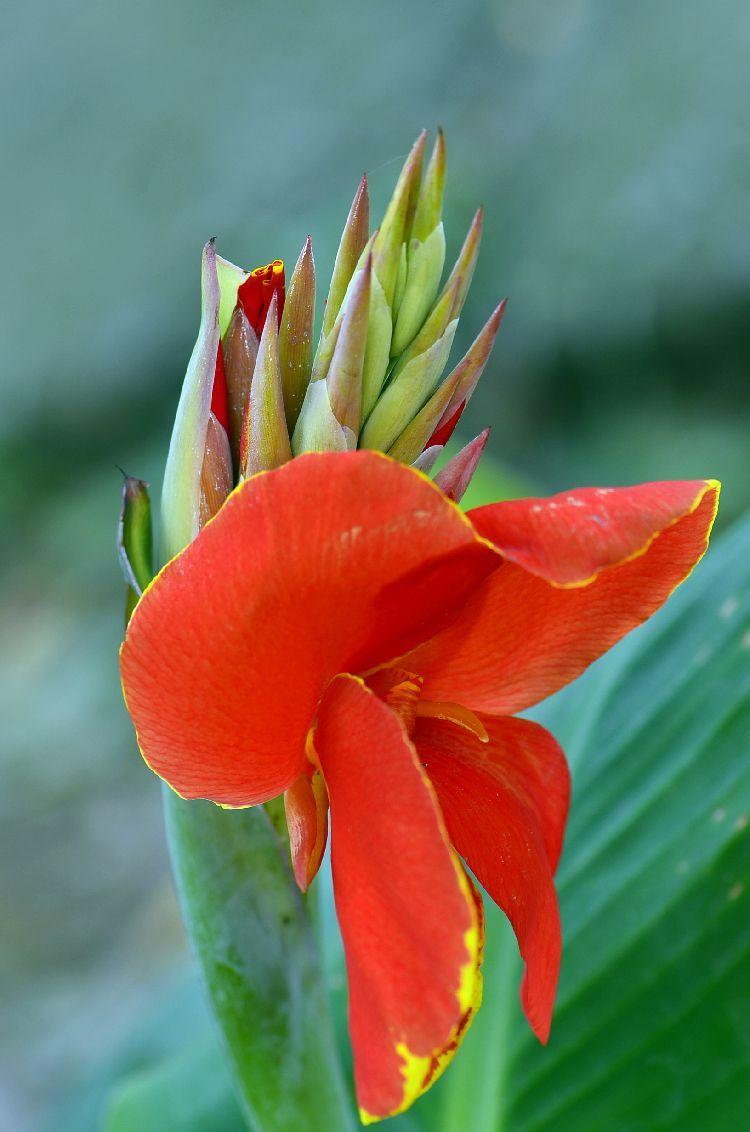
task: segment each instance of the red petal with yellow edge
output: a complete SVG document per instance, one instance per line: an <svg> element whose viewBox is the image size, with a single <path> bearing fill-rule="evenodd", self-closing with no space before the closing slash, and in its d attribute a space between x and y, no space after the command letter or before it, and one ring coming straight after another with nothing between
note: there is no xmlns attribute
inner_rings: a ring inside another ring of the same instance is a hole
<svg viewBox="0 0 750 1132"><path fill-rule="evenodd" d="M454 1052L479 1001L482 921L468 879L451 850L434 794L401 725L387 706L358 679L341 675L332 682L321 704L314 742L327 784L331 808L331 857L336 908L344 943L349 986L349 1014L357 1095L363 1121L378 1119L404 1110L432 1083Z"/></svg>
<svg viewBox="0 0 750 1132"><path fill-rule="evenodd" d="M285 812L288 830L293 871L300 890L305 892L316 875L322 861L327 839L328 819L328 796L322 774L316 770L311 774L303 773L284 794Z"/></svg>
<svg viewBox="0 0 750 1132"><path fill-rule="evenodd" d="M679 486L666 484L609 492L606 496L609 521L587 520L595 535L578 529L572 513L601 514L569 504L563 525L558 510L532 500L480 509L470 514L480 532L492 539L507 560L471 597L457 622L400 664L424 676L423 694L426 699L455 701L476 711L510 715L528 707L563 687L631 630L654 613L691 571L705 551L718 504L718 484L701 482ZM548 526L540 525L543 515L549 515ZM638 514L629 500L638 500Z"/></svg>
<svg viewBox="0 0 750 1132"><path fill-rule="evenodd" d="M377 453L308 453L273 471L253 477L238 487L196 540L164 568L143 596L129 625L121 655L123 689L145 759L179 794L236 806L260 803L285 791L305 768L305 741L323 691L336 672L371 669L428 638L459 611L467 596L498 563L499 555L478 537L464 516L424 476Z"/></svg>
<svg viewBox="0 0 750 1132"><path fill-rule="evenodd" d="M718 492L718 484L705 481L668 481L623 488L591 488L577 489L550 497L506 501L474 509L467 514L479 532L497 546L503 556L555 585L574 586L588 583L603 569L621 564L645 552L654 538L691 514L707 495L714 499Z"/></svg>
<svg viewBox="0 0 750 1132"><path fill-rule="evenodd" d="M550 733L538 725L522 719L481 717L490 739L486 744L458 726L420 718L415 735L416 750L435 789L452 844L463 857L484 888L510 918L526 967L521 1000L530 1023L542 1043L548 1039L561 955L561 930L553 876L560 854L570 795L569 773L563 752Z"/></svg>

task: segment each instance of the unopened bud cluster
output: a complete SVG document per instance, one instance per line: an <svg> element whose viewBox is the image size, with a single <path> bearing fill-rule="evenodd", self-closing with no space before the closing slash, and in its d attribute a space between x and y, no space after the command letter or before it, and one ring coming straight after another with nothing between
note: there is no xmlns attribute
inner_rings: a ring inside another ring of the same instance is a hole
<svg viewBox="0 0 750 1132"><path fill-rule="evenodd" d="M248 273L217 255L212 240L204 249L202 273L202 315L200 331L183 386L166 467L162 503L164 550L168 557L182 549L217 511L237 482L310 451L378 450L428 473L449 438L486 365L503 313L504 302L496 308L463 359L444 377L457 326L476 264L482 228L481 209L474 216L457 260L443 282L446 245L442 216L446 161L444 137L439 132L423 177L426 135L422 133L408 155L381 224L371 233L367 180L362 178L345 224L327 296L317 346L314 341L316 278L310 238L305 243L287 286L280 260ZM436 481L456 498L458 482L468 481L486 441L484 433L460 457L451 474Z"/></svg>

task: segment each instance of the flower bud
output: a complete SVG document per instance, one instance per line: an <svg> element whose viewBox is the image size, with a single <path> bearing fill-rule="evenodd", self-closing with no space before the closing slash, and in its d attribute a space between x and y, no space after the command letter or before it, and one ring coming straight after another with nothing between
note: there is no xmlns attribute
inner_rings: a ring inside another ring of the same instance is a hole
<svg viewBox="0 0 750 1132"><path fill-rule="evenodd" d="M324 310L321 339L325 338L331 331L344 300L348 286L361 257L369 238L370 209L366 174L360 182L343 231L335 262L328 295Z"/></svg>
<svg viewBox="0 0 750 1132"><path fill-rule="evenodd" d="M308 236L292 275L288 289L279 332L279 358L283 396L288 427L291 433L299 415L311 374L313 351L312 347L315 301L315 270L310 237Z"/></svg>
<svg viewBox="0 0 750 1132"><path fill-rule="evenodd" d="M439 131L425 178L418 197L412 233L408 246L408 265L403 291L396 304L397 314L390 354L395 357L403 352L419 330L437 295L445 258L445 236L441 219L445 172L445 146L442 131Z"/></svg>
<svg viewBox="0 0 750 1132"><path fill-rule="evenodd" d="M229 438L234 467L238 472L240 465L241 440L248 398L259 347L259 340L241 305L237 304L222 344L227 387Z"/></svg>
<svg viewBox="0 0 750 1132"><path fill-rule="evenodd" d="M241 457L242 475L247 477L259 472L280 466L292 457L284 407L279 358L277 296L275 292L270 300L248 398L243 431Z"/></svg>
<svg viewBox="0 0 750 1132"><path fill-rule="evenodd" d="M383 392L365 425L361 438L361 446L388 452L403 431L405 422L410 422L432 394L448 359L457 324L454 318L435 342L417 356L410 359L398 375L392 379Z"/></svg>
<svg viewBox="0 0 750 1132"><path fill-rule="evenodd" d="M142 593L153 577L153 546L151 508L147 482L124 474L117 536L119 561L127 584L126 611L126 624Z"/></svg>
<svg viewBox="0 0 750 1132"><path fill-rule="evenodd" d="M404 463L413 464L430 443L438 423L452 398L458 379L454 372L442 382L423 407L419 410L388 451L390 457Z"/></svg>
<svg viewBox="0 0 750 1132"><path fill-rule="evenodd" d="M373 267L382 287L389 306L393 303L402 246L408 240L419 190L426 131L422 131L413 146L404 165L373 246Z"/></svg>
<svg viewBox="0 0 750 1132"><path fill-rule="evenodd" d="M355 275L347 298L340 330L332 360L326 378L332 410L342 427L351 431L356 445L361 419L363 374L370 316L371 302L372 257L368 256L364 266Z"/></svg>
<svg viewBox="0 0 750 1132"><path fill-rule="evenodd" d="M503 300L494 311L466 353L447 380L455 379L454 392L440 419L437 424L435 432L430 439L430 444L446 444L450 437L483 372L494 344L507 304L507 300Z"/></svg>
<svg viewBox="0 0 750 1132"><path fill-rule="evenodd" d="M435 483L449 498L459 503L468 487L477 467L486 446L491 430L487 428L468 444L435 475Z"/></svg>
<svg viewBox="0 0 750 1132"><path fill-rule="evenodd" d="M232 489L233 481L231 453L227 433L224 427L212 411L209 416L201 475L201 489L199 518L201 528L218 512Z"/></svg>
<svg viewBox="0 0 750 1132"><path fill-rule="evenodd" d="M206 245L203 251L201 320L197 340L189 362L180 397L164 475L161 506L164 555L170 559L197 536L200 526L201 475L219 343L219 315L220 293L214 244L212 239Z"/></svg>

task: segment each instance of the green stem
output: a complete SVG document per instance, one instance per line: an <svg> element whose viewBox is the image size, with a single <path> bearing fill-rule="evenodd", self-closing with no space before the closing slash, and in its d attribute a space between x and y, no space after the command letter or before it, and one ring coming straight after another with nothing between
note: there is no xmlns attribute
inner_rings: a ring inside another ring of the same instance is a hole
<svg viewBox="0 0 750 1132"><path fill-rule="evenodd" d="M344 1087L327 1000L309 917L292 876L287 852L264 806L231 812L204 801L184 801L165 788L164 801L168 839L182 912L220 1026L248 1122L254 1132L318 1132L347 1132L354 1127L351 1106Z"/></svg>

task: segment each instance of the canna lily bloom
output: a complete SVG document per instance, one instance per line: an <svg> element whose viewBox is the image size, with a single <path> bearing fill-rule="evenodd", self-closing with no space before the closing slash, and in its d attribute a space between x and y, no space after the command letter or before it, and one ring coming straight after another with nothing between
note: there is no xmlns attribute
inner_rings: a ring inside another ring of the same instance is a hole
<svg viewBox="0 0 750 1132"><path fill-rule="evenodd" d="M560 923L553 882L568 809L569 779L563 752L547 730L515 715L561 687L659 607L703 555L716 508L717 486L710 482L664 483L619 490L580 490L551 498L496 503L464 514L420 472L372 452L309 454L242 483L195 541L163 569L136 607L122 650L122 681L144 759L184 798L209 798L224 806L257 805L286 792L296 876L306 888L321 861L330 802L331 854L336 905L345 947L358 1100L368 1120L401 1111L429 1086L455 1051L480 1001L483 927L480 900L461 860L511 919L526 966L522 998L529 1021L542 1042L548 1037L561 951Z"/></svg>
<svg viewBox="0 0 750 1132"><path fill-rule="evenodd" d="M345 951L357 1099L365 1123L401 1112L432 1084L454 1055L482 999L483 905L474 877L512 922L525 967L521 996L528 1022L543 1043L549 1035L561 954L561 927L553 879L562 848L570 791L566 758L551 733L518 714L560 689L659 607L704 554L719 499L715 480L573 490L551 498L505 501L463 513L457 506L488 440L483 432L431 480L426 474L458 421L488 358L503 312L501 303L462 361L440 380L476 257L480 219L475 219L456 266L440 291L444 241L440 218L445 150L440 136L420 189L422 137L411 152L381 227L370 237L365 181L358 190L340 245L317 351L311 349L314 272L309 240L299 257L285 303L281 261L247 275L205 248L202 325L183 391L165 476L161 518L168 562L148 585L148 554L126 542L143 524L145 484L126 483L121 528L132 615L120 655L124 694L145 762L180 796L228 807L257 806L283 796L294 876L304 892L318 871L329 836L335 900ZM227 381L227 413L215 385Z"/></svg>

